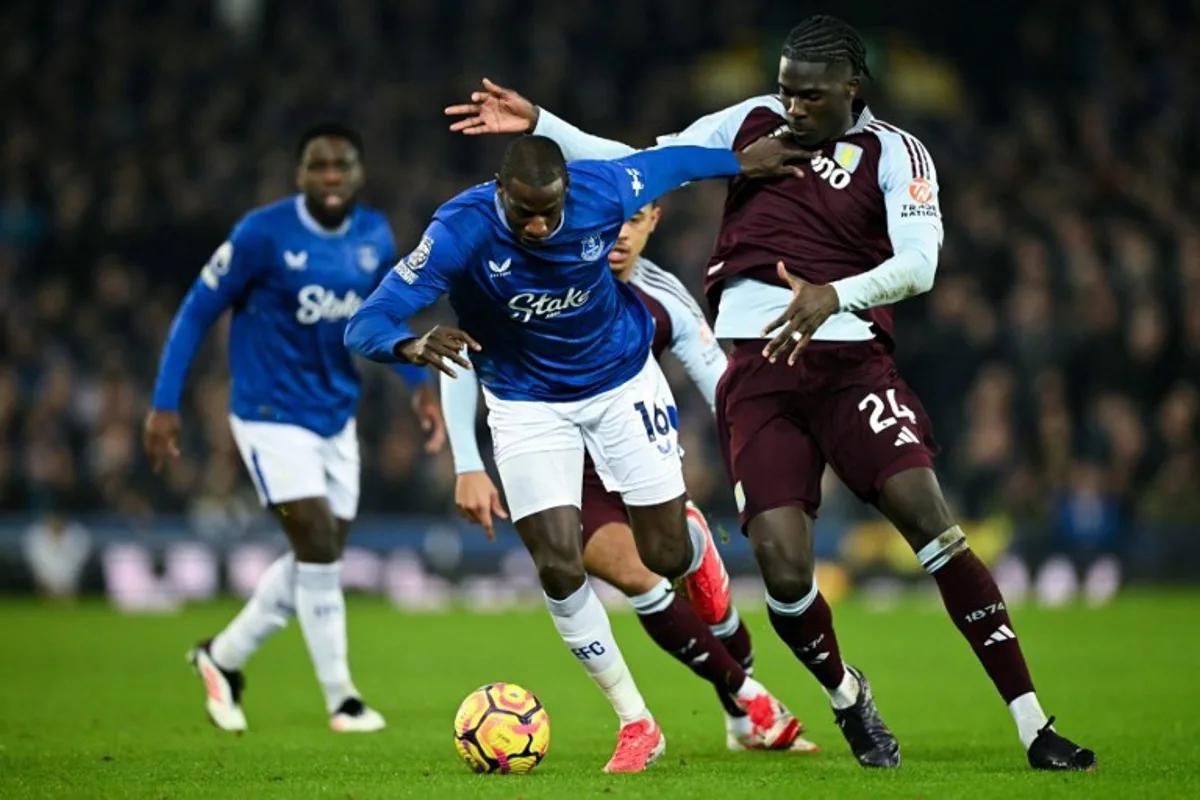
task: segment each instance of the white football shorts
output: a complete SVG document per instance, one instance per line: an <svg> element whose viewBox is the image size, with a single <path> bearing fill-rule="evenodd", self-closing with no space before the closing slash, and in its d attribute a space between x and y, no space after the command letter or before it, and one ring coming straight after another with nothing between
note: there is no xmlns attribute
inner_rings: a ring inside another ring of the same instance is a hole
<svg viewBox="0 0 1200 800"><path fill-rule="evenodd" d="M351 418L343 430L328 439L300 426L272 422L248 421L229 415L233 436L263 505L274 505L300 499L323 497L327 498L335 519L352 520L356 517L360 489L360 457L355 418Z"/></svg>
<svg viewBox="0 0 1200 800"><path fill-rule="evenodd" d="M484 388L498 471L504 488L511 517L515 521L547 509L562 506L581 507L582 477L585 446L607 490L619 492L627 505L636 507L657 505L685 494L678 437L678 416L671 389L652 355L638 374L624 384L588 399L559 403L501 400Z"/></svg>

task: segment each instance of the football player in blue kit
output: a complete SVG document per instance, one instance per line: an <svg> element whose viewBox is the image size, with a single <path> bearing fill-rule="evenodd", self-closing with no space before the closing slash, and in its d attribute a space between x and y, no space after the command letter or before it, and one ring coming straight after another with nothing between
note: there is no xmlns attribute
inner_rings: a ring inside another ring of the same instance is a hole
<svg viewBox="0 0 1200 800"><path fill-rule="evenodd" d="M297 193L244 215L205 266L180 307L165 344L150 411L144 425L144 445L155 472L179 454L181 396L190 363L210 326L228 309L233 309L229 341L231 431L261 500L279 518L292 549L269 566L242 612L218 635L195 646L188 656L206 686L208 715L218 728L239 733L248 727L242 707L243 666L271 635L297 616L325 701L333 731L368 732L384 729L384 717L364 703L350 675L340 558L358 505L360 462L355 416L361 379L342 338L346 324L397 258L394 239L385 215L357 202L364 182L362 141L356 132L340 124L325 124L306 130L298 145ZM446 439L439 404L425 369L405 363L396 369L414 389L414 407L430 437L426 449L439 450Z"/></svg>
<svg viewBox="0 0 1200 800"><path fill-rule="evenodd" d="M784 138L763 138L738 153L690 146L646 151L615 161L577 161L568 166L559 147L543 136L517 138L507 149L497 179L467 190L440 207L415 250L399 262L346 327L349 348L376 361L428 364L455 376L449 362L475 369L485 394L497 465L515 526L537 567L551 617L561 637L609 699L622 722L616 750L606 771L639 772L663 753L666 742L636 686L615 640L604 608L586 580L580 540L580 512L585 446L606 489L622 494L642 562L655 573L674 580L697 571L707 549L703 535L688 527L674 399L651 351L653 324L649 311L631 288L613 278L606 259L625 221L658 197L690 181L734 176L765 177L803 174L789 162L811 157ZM406 321L446 293L464 330L439 326L420 337L407 330ZM767 690L747 676L734 697L745 708L761 706ZM789 714L779 725L795 725Z"/></svg>

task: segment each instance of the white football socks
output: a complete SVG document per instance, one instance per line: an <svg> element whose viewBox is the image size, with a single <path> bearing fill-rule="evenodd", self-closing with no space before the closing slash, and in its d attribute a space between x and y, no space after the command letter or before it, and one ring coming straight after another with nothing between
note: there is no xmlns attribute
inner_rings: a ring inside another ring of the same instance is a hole
<svg viewBox="0 0 1200 800"><path fill-rule="evenodd" d="M359 696L350 678L344 598L341 583L341 561L328 564L297 562L295 598L296 612L318 680L324 692L328 711L332 714L347 697Z"/></svg>
<svg viewBox="0 0 1200 800"><path fill-rule="evenodd" d="M294 603L295 583L295 559L290 551L272 563L262 575L253 594L241 611L213 640L210 649L212 657L221 668L232 671L241 670L253 654L273 635L284 628L295 611Z"/></svg>
<svg viewBox="0 0 1200 800"><path fill-rule="evenodd" d="M751 677L747 676L743 684L736 692L736 697L742 700L750 700L757 696L770 693L766 688Z"/></svg>
<svg viewBox="0 0 1200 800"><path fill-rule="evenodd" d="M845 669L843 677L838 686L834 690L824 689L830 700L833 709L841 710L852 707L857 701L860 689L860 685L857 679L849 669Z"/></svg>
<svg viewBox="0 0 1200 800"><path fill-rule="evenodd" d="M1035 693L1029 692L1014 699L1009 705L1009 709L1017 726L1019 737L1024 747L1028 749L1037 736L1039 731L1047 724L1048 718L1042 709Z"/></svg>
<svg viewBox="0 0 1200 800"><path fill-rule="evenodd" d="M645 702L638 689L616 642L605 609L586 579L582 586L566 598L558 601L546 595L546 603L556 628L564 642L609 699L622 725L650 716Z"/></svg>

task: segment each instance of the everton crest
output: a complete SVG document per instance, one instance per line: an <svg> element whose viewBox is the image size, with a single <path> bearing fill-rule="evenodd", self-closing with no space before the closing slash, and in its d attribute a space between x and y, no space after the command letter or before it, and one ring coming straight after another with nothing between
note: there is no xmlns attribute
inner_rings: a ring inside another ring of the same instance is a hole
<svg viewBox="0 0 1200 800"><path fill-rule="evenodd" d="M595 261L603 254L604 246L600 233L594 233L584 238L582 245L581 258L586 261Z"/></svg>
<svg viewBox="0 0 1200 800"><path fill-rule="evenodd" d="M358 247L357 258L358 264L360 268L367 272L373 272L378 268L380 261L378 252L374 246L369 244Z"/></svg>

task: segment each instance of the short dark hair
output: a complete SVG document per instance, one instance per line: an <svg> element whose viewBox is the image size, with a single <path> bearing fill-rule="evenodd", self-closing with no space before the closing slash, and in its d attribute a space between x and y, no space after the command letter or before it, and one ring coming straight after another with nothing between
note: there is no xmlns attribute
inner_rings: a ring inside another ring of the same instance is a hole
<svg viewBox="0 0 1200 800"><path fill-rule="evenodd" d="M317 138L332 137L346 140L356 149L360 161L365 160L365 151L361 135L354 129L346 124L330 121L315 124L306 129L298 140L296 151L296 156L298 160L303 158L305 150L310 142Z"/></svg>
<svg viewBox="0 0 1200 800"><path fill-rule="evenodd" d="M499 173L499 180L502 185L517 180L533 188L543 188L560 179L565 181L567 177L566 159L559 145L548 137L537 135L524 135L511 142L504 152Z"/></svg>
<svg viewBox="0 0 1200 800"><path fill-rule="evenodd" d="M847 23L831 15L815 15L805 20L791 30L783 46L782 55L789 60L817 63L849 62L855 77L871 77L866 61L867 55L866 47L859 33Z"/></svg>

